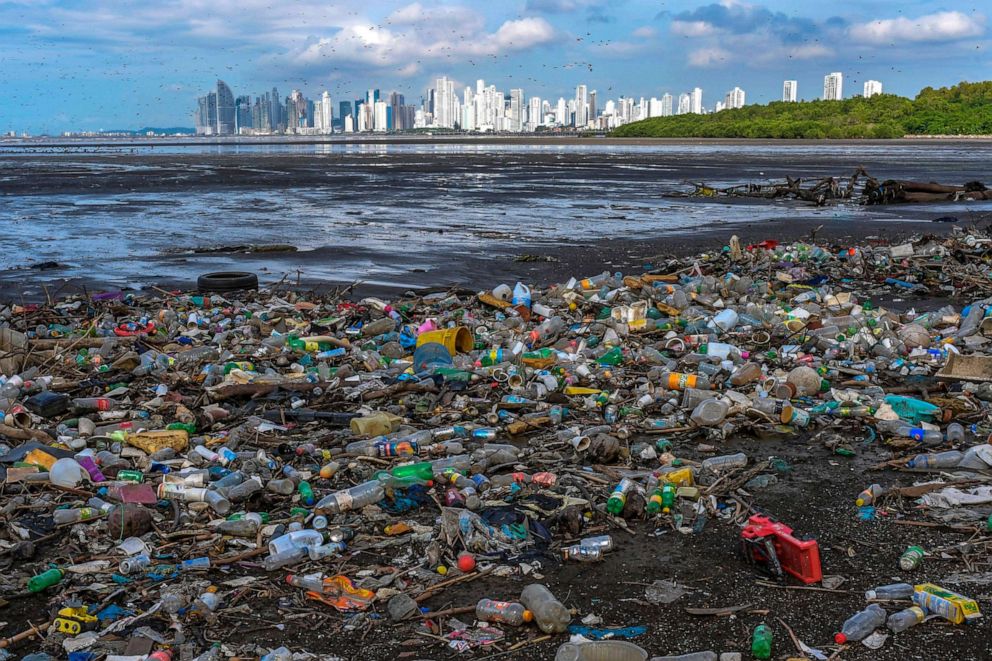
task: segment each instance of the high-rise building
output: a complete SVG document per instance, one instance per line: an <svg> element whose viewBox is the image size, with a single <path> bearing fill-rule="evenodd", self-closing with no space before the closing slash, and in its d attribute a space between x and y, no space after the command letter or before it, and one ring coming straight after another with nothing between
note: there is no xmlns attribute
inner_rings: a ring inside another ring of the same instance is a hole
<svg viewBox="0 0 992 661"><path fill-rule="evenodd" d="M588 116L588 120L595 121L597 117L597 90L593 90L589 92L588 105L589 103Z"/></svg>
<svg viewBox="0 0 992 661"><path fill-rule="evenodd" d="M216 92L210 92L206 95L197 99L197 109L194 120L196 133L198 135L215 135L217 128L217 97Z"/></svg>
<svg viewBox="0 0 992 661"><path fill-rule="evenodd" d="M796 80L785 80L783 84L783 92L782 101L787 102L797 102L797 92L798 86Z"/></svg>
<svg viewBox="0 0 992 661"><path fill-rule="evenodd" d="M385 132L391 129L391 117L390 106L384 101L376 101L373 105L374 111L373 126L373 130L377 132Z"/></svg>
<svg viewBox="0 0 992 661"><path fill-rule="evenodd" d="M702 114L703 110L702 88L695 87L691 93L690 112L694 114Z"/></svg>
<svg viewBox="0 0 992 661"><path fill-rule="evenodd" d="M318 128L317 119L319 116L319 127L323 133L331 133L333 130L333 119L334 119L332 99L328 91L324 91L321 96L319 103L319 107L315 110L315 117L314 126Z"/></svg>
<svg viewBox="0 0 992 661"><path fill-rule="evenodd" d="M244 130L252 128L252 105L251 96L238 96L235 102L236 111L235 114L235 134L241 134Z"/></svg>
<svg viewBox="0 0 992 661"><path fill-rule="evenodd" d="M216 113L217 120L216 131L216 135L230 135L235 133L236 123L236 109L234 96L229 86L221 80L217 80L217 85L216 102L217 106Z"/></svg>
<svg viewBox="0 0 992 661"><path fill-rule="evenodd" d="M665 93L661 99L661 116L673 116L673 96L669 93Z"/></svg>
<svg viewBox="0 0 992 661"><path fill-rule="evenodd" d="M691 98L689 93L683 93L679 96L676 114L681 115L690 113L691 109Z"/></svg>
<svg viewBox="0 0 992 661"><path fill-rule="evenodd" d="M832 72L824 77L823 100L843 100L843 74L840 72Z"/></svg>
<svg viewBox="0 0 992 661"><path fill-rule="evenodd" d="M528 99L527 110L527 130L534 131L538 127L544 125L543 110L543 106L541 97L533 96Z"/></svg>
<svg viewBox="0 0 992 661"><path fill-rule="evenodd" d="M454 83L445 76L436 79L433 98L434 112L433 111L434 126L441 128L455 128L458 123L460 110L458 100L454 90Z"/></svg>
<svg viewBox="0 0 992 661"><path fill-rule="evenodd" d="M564 98L560 97L556 104L555 121L559 126L564 126L571 125L572 121L569 115L568 106L566 101Z"/></svg>
<svg viewBox="0 0 992 661"><path fill-rule="evenodd" d="M883 87L881 82L876 80L867 80L864 84L864 97L869 98L873 96L883 94Z"/></svg>
<svg viewBox="0 0 992 661"><path fill-rule="evenodd" d="M286 114L276 87L272 88L270 102L270 124L269 129L276 131L285 130L286 124Z"/></svg>
<svg viewBox="0 0 992 661"><path fill-rule="evenodd" d="M521 132L523 129L524 111L524 95L522 89L510 89L510 103L509 114L510 126L509 130L512 132Z"/></svg>
<svg viewBox="0 0 992 661"><path fill-rule="evenodd" d="M743 108L745 104L745 91L738 87L735 87L725 95L724 104L723 103L725 109L734 109Z"/></svg>
<svg viewBox="0 0 992 661"><path fill-rule="evenodd" d="M344 122L346 117L353 116L353 112L352 103L349 101L339 101L339 118L338 122L341 130L344 130Z"/></svg>
<svg viewBox="0 0 992 661"><path fill-rule="evenodd" d="M575 120L574 125L578 128L585 128L588 123L588 94L586 85L581 84L576 87L575 106Z"/></svg>

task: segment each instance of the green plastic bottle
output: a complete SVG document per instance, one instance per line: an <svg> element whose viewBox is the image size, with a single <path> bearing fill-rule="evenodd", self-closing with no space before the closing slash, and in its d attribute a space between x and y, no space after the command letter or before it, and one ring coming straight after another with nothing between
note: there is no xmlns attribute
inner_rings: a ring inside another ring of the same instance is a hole
<svg viewBox="0 0 992 661"><path fill-rule="evenodd" d="M662 511L666 513L670 512L675 502L676 488L672 483L665 483L661 490L661 499Z"/></svg>
<svg viewBox="0 0 992 661"><path fill-rule="evenodd" d="M59 583L62 579L65 573L62 569L53 568L31 578L28 582L27 586L29 591L33 593L40 592Z"/></svg>
<svg viewBox="0 0 992 661"><path fill-rule="evenodd" d="M607 511L614 516L621 514L624 508L626 501L628 492L634 487L634 482L627 478L623 478L620 482L614 489L607 502Z"/></svg>
<svg viewBox="0 0 992 661"><path fill-rule="evenodd" d="M393 468L389 473L394 478L398 480L411 480L411 483L420 482L424 482L433 480L433 468L431 462L419 462Z"/></svg>
<svg viewBox="0 0 992 661"><path fill-rule="evenodd" d="M187 431L191 435L196 435L196 427L195 423L188 423L174 422L167 425L166 430L183 430Z"/></svg>
<svg viewBox="0 0 992 661"><path fill-rule="evenodd" d="M301 502L309 507L315 505L315 497L311 485L306 481L301 481L297 488L301 498Z"/></svg>
<svg viewBox="0 0 992 661"><path fill-rule="evenodd" d="M766 660L771 658L772 648L772 631L766 624L762 623L755 628L752 639L752 655L757 659Z"/></svg>
<svg viewBox="0 0 992 661"><path fill-rule="evenodd" d="M662 489L658 488L653 491L647 504L646 509L647 513L652 514L656 514L660 512L662 508Z"/></svg>
<svg viewBox="0 0 992 661"><path fill-rule="evenodd" d="M623 354L620 347L613 347L601 356L597 361L600 365L609 365L613 366L621 364L623 361Z"/></svg>

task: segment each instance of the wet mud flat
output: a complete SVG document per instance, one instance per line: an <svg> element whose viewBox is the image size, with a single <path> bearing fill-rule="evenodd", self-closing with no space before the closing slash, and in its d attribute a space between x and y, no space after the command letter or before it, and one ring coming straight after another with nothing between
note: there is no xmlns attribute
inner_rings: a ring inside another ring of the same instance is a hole
<svg viewBox="0 0 992 661"><path fill-rule="evenodd" d="M928 222L938 216L957 215L960 225L986 223L992 204L873 207L846 204L819 209L791 202L671 198L670 194L702 181L714 185L777 179L789 175L846 177L860 164L878 176L959 181L986 178L986 145L790 145L573 146L549 143L509 146L431 144L427 145L241 146L216 153L145 149L142 153L45 153L0 151L0 220L11 245L0 261L0 298L34 300L59 293L140 287L191 288L201 272L237 269L257 272L263 283L283 281L310 287L362 283L363 291L402 291L407 288L488 286L493 278L565 278L608 263L619 269L643 266L658 254L720 248L733 232L752 240L801 238L822 225L816 236L840 242L874 236L889 239L914 233L946 233L954 226ZM291 245L296 251L252 252L226 250L231 246Z"/></svg>

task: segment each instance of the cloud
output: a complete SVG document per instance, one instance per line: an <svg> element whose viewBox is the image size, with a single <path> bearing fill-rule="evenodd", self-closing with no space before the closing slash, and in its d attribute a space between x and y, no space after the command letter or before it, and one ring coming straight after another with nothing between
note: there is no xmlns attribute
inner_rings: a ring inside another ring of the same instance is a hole
<svg viewBox="0 0 992 661"><path fill-rule="evenodd" d="M700 37L714 35L720 31L713 25L705 21L696 20L690 21L676 20L671 23L670 29L672 33L678 36L693 37Z"/></svg>
<svg viewBox="0 0 992 661"><path fill-rule="evenodd" d="M651 26L643 26L637 28L632 32L632 36L639 38L648 39L655 37L658 33L657 29Z"/></svg>
<svg viewBox="0 0 992 661"><path fill-rule="evenodd" d="M687 60L689 65L695 67L705 68L722 65L732 60L733 54L723 48L717 47L695 49L690 52Z"/></svg>
<svg viewBox="0 0 992 661"><path fill-rule="evenodd" d="M905 42L944 42L962 40L982 36L985 32L985 16L980 14L967 15L958 11L947 11L926 15L913 19L904 17L878 20L851 26L849 33L852 39L858 42L875 45Z"/></svg>
<svg viewBox="0 0 992 661"><path fill-rule="evenodd" d="M556 14L572 12L581 9L598 6L604 4L604 0L527 0L525 10L531 12L552 13Z"/></svg>

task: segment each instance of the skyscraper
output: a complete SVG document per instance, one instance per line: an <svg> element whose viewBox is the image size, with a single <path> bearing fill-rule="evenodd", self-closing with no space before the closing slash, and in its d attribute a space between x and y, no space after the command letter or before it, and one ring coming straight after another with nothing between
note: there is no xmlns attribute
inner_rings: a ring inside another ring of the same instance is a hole
<svg viewBox="0 0 992 661"><path fill-rule="evenodd" d="M196 135L213 135L216 133L217 121L217 107L216 92L211 92L204 96L197 99L197 110L194 117Z"/></svg>
<svg viewBox="0 0 992 661"><path fill-rule="evenodd" d="M314 126L318 127L318 122L317 118L319 117L319 127L323 133L331 133L333 130L333 104L329 92L324 91L321 96L318 107L315 111L315 117Z"/></svg>
<svg viewBox="0 0 992 661"><path fill-rule="evenodd" d="M216 107L216 129L215 133L218 135L230 135L235 133L236 123L236 109L234 96L229 86L221 80L217 80Z"/></svg>
<svg viewBox="0 0 992 661"><path fill-rule="evenodd" d="M533 96L528 99L527 122L527 130L534 131L538 126L542 126L544 122L542 100L538 96Z"/></svg>
<svg viewBox="0 0 992 661"><path fill-rule="evenodd" d="M270 100L270 124L268 128L275 131L284 130L286 125L286 119L284 110L277 88L273 87Z"/></svg>
<svg viewBox="0 0 992 661"><path fill-rule="evenodd" d="M524 102L524 95L522 89L510 89L510 111L509 115L511 132L521 132L523 128Z"/></svg>
<svg viewBox="0 0 992 661"><path fill-rule="evenodd" d="M883 87L881 82L876 80L867 80L864 84L864 97L869 98L883 93Z"/></svg>
<svg viewBox="0 0 992 661"><path fill-rule="evenodd" d="M787 102L797 102L797 80L785 80L783 84L783 92L782 101Z"/></svg>
<svg viewBox="0 0 992 661"><path fill-rule="evenodd" d="M694 114L702 114L703 110L702 89L697 87L693 89L691 95L690 108L690 112Z"/></svg>
<svg viewBox="0 0 992 661"><path fill-rule="evenodd" d="M588 95L586 85L581 84L576 87L575 106L575 126L580 129L586 127L588 123Z"/></svg>
<svg viewBox="0 0 992 661"><path fill-rule="evenodd" d="M679 115L686 114L690 113L691 109L691 96L687 93L682 93L679 97L676 114Z"/></svg>
<svg viewBox="0 0 992 661"><path fill-rule="evenodd" d="M344 129L344 122L346 117L353 116L353 112L352 103L349 101L339 101L339 118L338 122L342 131Z"/></svg>
<svg viewBox="0 0 992 661"><path fill-rule="evenodd" d="M253 127L252 118L252 107L251 96L238 96L235 103L236 108L235 121L236 119L235 134L241 134L244 129L249 129Z"/></svg>
<svg viewBox="0 0 992 661"><path fill-rule="evenodd" d="M824 77L823 100L843 100L843 74L840 72L832 72Z"/></svg>
<svg viewBox="0 0 992 661"><path fill-rule="evenodd" d="M735 87L725 95L724 104L724 108L729 109L734 109L743 108L745 104L745 91L738 87Z"/></svg>
<svg viewBox="0 0 992 661"><path fill-rule="evenodd" d="M594 121L596 120L597 116L597 90L589 91L589 100L588 119Z"/></svg>
<svg viewBox="0 0 992 661"><path fill-rule="evenodd" d="M454 91L454 83L445 76L436 79L434 90L434 126L441 128L454 128L460 119L458 115L459 111L457 98Z"/></svg>
<svg viewBox="0 0 992 661"><path fill-rule="evenodd" d="M673 96L669 93L665 93L661 99L661 116L673 116Z"/></svg>

